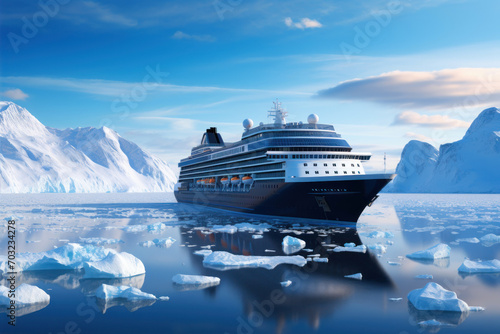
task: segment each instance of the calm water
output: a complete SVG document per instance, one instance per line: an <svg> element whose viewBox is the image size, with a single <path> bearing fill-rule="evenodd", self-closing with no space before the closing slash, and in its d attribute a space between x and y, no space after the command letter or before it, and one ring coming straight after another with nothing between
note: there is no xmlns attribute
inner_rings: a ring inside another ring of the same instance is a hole
<svg viewBox="0 0 500 334"><path fill-rule="evenodd" d="M93 195L0 195L0 211L3 217L14 215L18 218L17 245L21 252L46 251L69 242L78 242L80 237L99 237L120 239L125 242L107 247L128 252L141 259L147 269L145 275L123 280L85 280L77 273L52 271L24 273L18 277L18 283L25 282L40 287L51 296L50 303L19 311L16 328L8 326L5 314L0 313L0 332L15 333L417 333L425 332L456 333L498 333L500 326L500 276L493 274L460 276L457 269L464 259L500 259L500 244L490 245L455 242L460 238L480 237L489 233L500 234L500 195L382 195L372 207L366 209L357 225L331 226L310 221L252 217L175 203L171 194L102 194ZM303 268L283 264L272 270L251 268L221 271L203 267L202 257L192 254L203 246L213 245L212 250L223 250L236 254L269 256L282 255L281 242L286 234L305 240L312 253L300 251L299 255L319 254L330 259L328 263L310 262ZM433 281L456 293L471 306L485 306L486 311L461 315L417 312L409 306L406 297L411 290L422 287L429 281L414 277L423 274L433 275ZM106 304L97 301L91 294L103 283L117 285L131 285L158 296L170 296L170 301L143 302L139 303L115 301ZM181 291L172 284L171 277L179 273L216 276L222 278L219 286L203 290ZM452 247L450 260L421 263L404 258L406 254L433 246L441 241ZM273 227L259 239L253 239L251 232L223 233L207 233L209 226L240 223L269 224ZM331 244L342 245L347 242L369 245L381 244L387 247L387 253L336 253L329 251ZM127 232L121 228L128 225L147 225L163 221L168 227L158 232ZM138 242L167 237L177 240L170 248L141 248ZM434 318L450 326L440 328L424 328L417 323ZM0 229L0 254L6 254L7 244L4 220ZM369 233L375 231L391 232L394 237L370 238ZM363 280L357 281L343 276L362 272ZM289 288L282 288L280 282L290 279L293 283ZM403 298L397 302L389 298Z"/></svg>

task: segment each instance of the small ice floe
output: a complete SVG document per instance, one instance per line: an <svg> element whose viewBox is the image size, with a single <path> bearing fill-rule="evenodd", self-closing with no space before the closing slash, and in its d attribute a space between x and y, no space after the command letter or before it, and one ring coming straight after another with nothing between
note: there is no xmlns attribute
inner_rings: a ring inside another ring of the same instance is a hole
<svg viewBox="0 0 500 334"><path fill-rule="evenodd" d="M394 266L400 266L403 265L399 262L391 261L387 261L388 264Z"/></svg>
<svg viewBox="0 0 500 334"><path fill-rule="evenodd" d="M303 251L311 253L309 252L313 252L313 249L304 248Z"/></svg>
<svg viewBox="0 0 500 334"><path fill-rule="evenodd" d="M211 276L194 275L190 275L176 274L172 279L173 283L175 284L177 289L182 291L189 290L198 290L216 286L220 284L220 278Z"/></svg>
<svg viewBox="0 0 500 334"><path fill-rule="evenodd" d="M156 222L158 223L152 223L154 224L147 225L147 228L148 232L156 233L161 231L165 229L166 227L166 225L165 224L161 222Z"/></svg>
<svg viewBox="0 0 500 334"><path fill-rule="evenodd" d="M240 233L241 232L248 232L252 233L259 232L269 232L272 227L271 225L265 223L259 224L243 223L239 223L234 225Z"/></svg>
<svg viewBox="0 0 500 334"><path fill-rule="evenodd" d="M362 280L362 273L357 273L355 274L350 275L346 275L343 277L348 278L359 280Z"/></svg>
<svg viewBox="0 0 500 334"><path fill-rule="evenodd" d="M324 263L328 263L328 258L313 257L312 260L314 262Z"/></svg>
<svg viewBox="0 0 500 334"><path fill-rule="evenodd" d="M496 259L488 261L474 261L466 259L458 269L459 273L465 273L469 274L478 273L500 273L500 261Z"/></svg>
<svg viewBox="0 0 500 334"><path fill-rule="evenodd" d="M201 249L203 250L198 250L194 252L195 255L206 256L210 255L213 251L208 249Z"/></svg>
<svg viewBox="0 0 500 334"><path fill-rule="evenodd" d="M172 246L176 241L176 240L170 237L166 238L158 239L156 239L148 241L144 241L139 243L139 246L148 248L154 246L162 248L168 248Z"/></svg>
<svg viewBox="0 0 500 334"><path fill-rule="evenodd" d="M480 240L484 246L489 247L490 247L498 243L500 243L500 235L491 234L491 233L480 238Z"/></svg>
<svg viewBox="0 0 500 334"><path fill-rule="evenodd" d="M124 252L119 253L115 252L109 252L108 255L101 260L93 262L84 262L83 267L85 271L83 278L121 278L137 276L145 273L145 268L141 260L140 260L131 254Z"/></svg>
<svg viewBox="0 0 500 334"><path fill-rule="evenodd" d="M367 249L368 248L364 245L359 245L357 246L353 243L345 243L344 246L339 246L335 248L332 249L333 252L354 252L365 253Z"/></svg>
<svg viewBox="0 0 500 334"><path fill-rule="evenodd" d="M416 275L415 278L420 279L426 279L431 280L433 279L433 275L427 274L423 274L421 275Z"/></svg>
<svg viewBox="0 0 500 334"><path fill-rule="evenodd" d="M301 267L305 265L307 261L304 257L298 255L292 256L250 256L236 255L223 251L216 251L205 257L203 261L203 266L219 270L224 270L244 268L259 268L272 269L281 264L289 264L296 265Z"/></svg>
<svg viewBox="0 0 500 334"><path fill-rule="evenodd" d="M262 239L263 237L264 236L259 234L256 234L252 235L252 238L255 239Z"/></svg>
<svg viewBox="0 0 500 334"><path fill-rule="evenodd" d="M265 252L269 253L273 253L277 251L275 250L269 249L265 249Z"/></svg>
<svg viewBox="0 0 500 334"><path fill-rule="evenodd" d="M472 238L460 238L455 240L455 242L460 243L478 243L481 241L478 238L474 237Z"/></svg>
<svg viewBox="0 0 500 334"><path fill-rule="evenodd" d="M103 284L95 291L96 298L104 300L119 299L124 299L132 301L135 300L157 300L156 296L148 293L143 292L139 289L134 287L128 286L115 286Z"/></svg>
<svg viewBox="0 0 500 334"><path fill-rule="evenodd" d="M159 299L157 300L162 301L169 301L170 298L167 296L161 296L157 298Z"/></svg>
<svg viewBox="0 0 500 334"><path fill-rule="evenodd" d="M138 245L142 247L149 248L156 245L155 244L152 240L147 240L149 241L145 241L139 242L139 244Z"/></svg>
<svg viewBox="0 0 500 334"><path fill-rule="evenodd" d="M412 290L408 295L408 300L417 310L424 311L438 311L461 312L468 312L470 308L465 301L458 299L457 295L455 292L447 290L435 282L431 282L426 284L424 288Z"/></svg>
<svg viewBox="0 0 500 334"><path fill-rule="evenodd" d="M300 239L293 237L289 236L285 236L287 237L284 237L282 242L283 252L286 254L290 254L298 252L306 246L306 242Z"/></svg>
<svg viewBox="0 0 500 334"><path fill-rule="evenodd" d="M26 243L38 243L41 241L39 240L26 240Z"/></svg>
<svg viewBox="0 0 500 334"><path fill-rule="evenodd" d="M98 237L84 238L80 237L80 243L98 245L110 245L114 244L125 243L121 240L119 239L114 239L102 238Z"/></svg>
<svg viewBox="0 0 500 334"><path fill-rule="evenodd" d="M281 286L283 287L287 287L291 285L292 283L292 281L291 280L287 280L287 281L280 282Z"/></svg>
<svg viewBox="0 0 500 334"><path fill-rule="evenodd" d="M16 306L21 307L26 306L31 304L44 303L48 305L50 301L50 296L44 291L38 287L24 283L16 287L15 300ZM9 288L0 285L0 306L9 306L11 302L9 296L11 294Z"/></svg>
<svg viewBox="0 0 500 334"><path fill-rule="evenodd" d="M415 252L411 254L406 255L407 258L419 260L432 260L436 259L447 258L450 256L450 252L451 248L447 245L442 243L434 246L425 250Z"/></svg>
<svg viewBox="0 0 500 334"><path fill-rule="evenodd" d="M388 298L389 301L398 302L398 301L402 301L404 299L402 298L399 297L395 298Z"/></svg>
<svg viewBox="0 0 500 334"><path fill-rule="evenodd" d="M362 233L362 235L368 238L393 238L394 236L395 235L391 232L377 231L372 231L374 232L366 233Z"/></svg>
<svg viewBox="0 0 500 334"><path fill-rule="evenodd" d="M238 230L239 229L235 226L231 225L213 225L210 229L214 232L216 232L232 234L236 233Z"/></svg>
<svg viewBox="0 0 500 334"><path fill-rule="evenodd" d="M378 254L382 254L386 253L387 249L387 247L381 244L375 244L373 245L368 245L368 249L370 249L373 253Z"/></svg>

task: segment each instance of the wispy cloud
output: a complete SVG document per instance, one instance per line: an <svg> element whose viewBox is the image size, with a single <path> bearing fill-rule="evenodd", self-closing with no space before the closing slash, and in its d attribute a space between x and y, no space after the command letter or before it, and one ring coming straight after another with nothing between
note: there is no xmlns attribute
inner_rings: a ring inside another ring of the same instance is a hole
<svg viewBox="0 0 500 334"><path fill-rule="evenodd" d="M322 24L316 20L308 18L303 18L299 21L298 22L294 22L290 17L286 17L284 21L286 26L287 26L291 28L303 29L312 28L321 28Z"/></svg>
<svg viewBox="0 0 500 334"><path fill-rule="evenodd" d="M173 39L183 39L194 40L204 42L213 42L216 40L214 36L208 35L198 35L188 34L181 31L176 31L172 36Z"/></svg>
<svg viewBox="0 0 500 334"><path fill-rule="evenodd" d="M317 96L325 98L332 98L346 100L361 100L390 105L400 108L414 108L445 109L467 104L471 102L478 106L487 105L500 102L500 68L458 68L427 72L395 71L362 79L354 79L343 82L331 88L319 91Z"/></svg>
<svg viewBox="0 0 500 334"><path fill-rule="evenodd" d="M109 8L98 3L93 1L83 1L82 3L86 10L87 14L91 14L98 20L106 23L110 23L115 24L132 27L137 25L137 20L129 18L123 15L114 12Z"/></svg>
<svg viewBox="0 0 500 334"><path fill-rule="evenodd" d="M24 93L21 89L16 89L18 88L14 89L6 90L0 94L12 100L24 100L29 97L28 94Z"/></svg>
<svg viewBox="0 0 500 334"><path fill-rule="evenodd" d="M453 119L446 115L425 115L410 111L407 111L400 113L396 116L392 125L414 125L426 127L437 128L466 128L470 126L470 123L462 120Z"/></svg>
<svg viewBox="0 0 500 334"><path fill-rule="evenodd" d="M431 143L431 144L435 143L435 141L429 137L428 137L424 135L412 132L407 132L404 136L407 138L414 139L425 142Z"/></svg>

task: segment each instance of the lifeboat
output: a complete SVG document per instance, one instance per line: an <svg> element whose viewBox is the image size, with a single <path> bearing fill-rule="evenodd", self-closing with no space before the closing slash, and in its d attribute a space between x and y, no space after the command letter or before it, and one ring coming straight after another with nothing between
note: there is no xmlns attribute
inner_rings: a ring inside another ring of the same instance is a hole
<svg viewBox="0 0 500 334"><path fill-rule="evenodd" d="M224 186L225 185L229 183L229 181L228 177L225 177L221 178L221 182Z"/></svg>
<svg viewBox="0 0 500 334"><path fill-rule="evenodd" d="M201 185L202 184L202 180L200 179L196 181L197 186L198 185Z"/></svg>
<svg viewBox="0 0 500 334"><path fill-rule="evenodd" d="M201 179L200 182L201 185L205 185L207 183L206 180L207 179Z"/></svg>
<svg viewBox="0 0 500 334"><path fill-rule="evenodd" d="M207 179L207 184L212 185L212 186L215 185L215 178L209 178L211 179Z"/></svg>
<svg viewBox="0 0 500 334"><path fill-rule="evenodd" d="M237 177L232 177L231 180L231 184L236 185L240 184L241 181L239 177L235 176Z"/></svg>
<svg viewBox="0 0 500 334"><path fill-rule="evenodd" d="M253 178L249 176L244 176L242 179L243 184L251 184L253 182Z"/></svg>

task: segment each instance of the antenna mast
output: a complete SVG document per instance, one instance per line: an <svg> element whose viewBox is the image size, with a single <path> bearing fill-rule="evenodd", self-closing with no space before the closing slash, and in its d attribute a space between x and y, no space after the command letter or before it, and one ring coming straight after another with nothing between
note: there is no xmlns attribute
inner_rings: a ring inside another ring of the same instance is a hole
<svg viewBox="0 0 500 334"><path fill-rule="evenodd" d="M285 125L286 123L286 118L288 114L281 106L281 102L279 102L277 98L276 101L272 103L274 104L274 108L273 109L268 111L268 117L273 116L274 118L274 124L277 125Z"/></svg>
<svg viewBox="0 0 500 334"><path fill-rule="evenodd" d="M386 152L384 152L384 173L386 173Z"/></svg>

